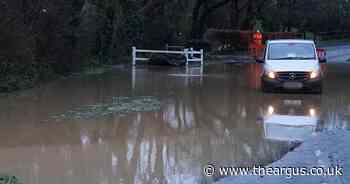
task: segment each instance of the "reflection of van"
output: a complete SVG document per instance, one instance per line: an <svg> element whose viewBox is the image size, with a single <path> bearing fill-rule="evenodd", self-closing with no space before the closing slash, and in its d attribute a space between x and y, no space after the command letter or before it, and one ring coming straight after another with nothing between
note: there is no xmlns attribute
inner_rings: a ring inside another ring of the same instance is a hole
<svg viewBox="0 0 350 184"><path fill-rule="evenodd" d="M318 111L320 102L316 99L305 99L289 98L283 99L283 98L274 102L273 98L270 103L265 106L264 119L263 117L264 129L264 137L269 140L286 141L302 141L306 139L312 135L312 133L316 132L319 120L319 113Z"/></svg>
<svg viewBox="0 0 350 184"><path fill-rule="evenodd" d="M274 40L272 41L268 41L265 53L264 58L256 60L260 63L264 63L264 71L261 80L261 87L264 92L272 91L275 89L298 90L309 90L318 93L322 93L322 83L323 73L319 63L326 63L326 58L319 58L317 54L315 45L313 41L299 40Z"/></svg>
<svg viewBox="0 0 350 184"><path fill-rule="evenodd" d="M264 134L265 138L270 140L287 141L302 141L306 139L311 136L313 132L316 132L316 129L318 120L316 117L300 116L277 115L272 115L264 118Z"/></svg>

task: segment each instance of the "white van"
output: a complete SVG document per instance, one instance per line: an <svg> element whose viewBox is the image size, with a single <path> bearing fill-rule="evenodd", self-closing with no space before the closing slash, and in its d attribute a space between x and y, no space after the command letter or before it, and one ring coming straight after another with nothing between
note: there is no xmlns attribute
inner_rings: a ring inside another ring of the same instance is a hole
<svg viewBox="0 0 350 184"><path fill-rule="evenodd" d="M322 93L322 83L323 73L321 69L320 63L325 63L327 59L318 57L314 41L302 40L274 40L268 41L263 58L256 60L260 63L263 63L264 67L261 79L261 87L264 92L270 92L278 89L293 90L308 90L317 93Z"/></svg>

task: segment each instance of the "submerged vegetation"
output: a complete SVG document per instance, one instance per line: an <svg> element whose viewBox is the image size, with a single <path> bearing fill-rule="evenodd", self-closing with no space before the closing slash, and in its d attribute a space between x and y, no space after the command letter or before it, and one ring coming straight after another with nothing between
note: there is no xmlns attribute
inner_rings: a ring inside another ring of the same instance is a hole
<svg viewBox="0 0 350 184"><path fill-rule="evenodd" d="M161 106L161 102L158 98L150 96L140 96L138 97L113 97L112 102L110 103L103 103L92 105L85 106L68 111L64 113L52 116L51 119L56 120L54 121L73 120L86 119L97 118L114 114L123 115L134 112L148 112L159 111Z"/></svg>
<svg viewBox="0 0 350 184"><path fill-rule="evenodd" d="M0 184L22 184L22 182L20 182L19 178L15 176L5 175L1 175L0 173Z"/></svg>

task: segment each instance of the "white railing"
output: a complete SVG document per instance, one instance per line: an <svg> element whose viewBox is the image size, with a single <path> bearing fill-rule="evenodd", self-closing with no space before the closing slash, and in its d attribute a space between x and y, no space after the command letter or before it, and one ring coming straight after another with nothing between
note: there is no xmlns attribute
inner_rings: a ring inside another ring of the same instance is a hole
<svg viewBox="0 0 350 184"><path fill-rule="evenodd" d="M138 57L137 54L140 53L147 53L166 54L180 54L185 56L186 62L187 67L191 61L198 62L200 62L202 66L204 63L204 52L202 48L200 51L196 51L192 48L189 49L185 48L184 50L178 51L160 50L153 50L137 49L136 47L132 47L132 65L135 66L137 61L146 61L150 60L150 58L142 57ZM195 57L195 55L199 55L201 57Z"/></svg>

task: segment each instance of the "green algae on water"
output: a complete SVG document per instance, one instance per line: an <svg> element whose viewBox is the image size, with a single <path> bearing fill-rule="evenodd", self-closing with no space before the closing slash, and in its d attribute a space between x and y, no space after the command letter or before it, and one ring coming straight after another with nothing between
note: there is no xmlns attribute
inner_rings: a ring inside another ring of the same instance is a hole
<svg viewBox="0 0 350 184"><path fill-rule="evenodd" d="M140 96L138 97L113 97L112 102L110 103L102 103L91 105L85 106L68 111L64 113L52 116L51 118L57 121L68 120L93 119L113 114L125 115L126 114L136 112L152 112L159 111L161 106L161 102L157 97L149 96Z"/></svg>

